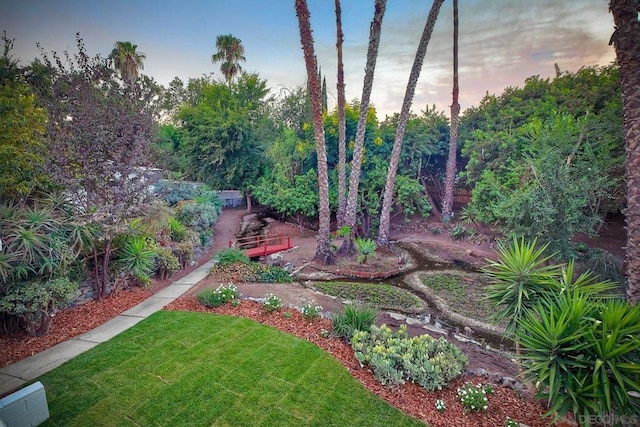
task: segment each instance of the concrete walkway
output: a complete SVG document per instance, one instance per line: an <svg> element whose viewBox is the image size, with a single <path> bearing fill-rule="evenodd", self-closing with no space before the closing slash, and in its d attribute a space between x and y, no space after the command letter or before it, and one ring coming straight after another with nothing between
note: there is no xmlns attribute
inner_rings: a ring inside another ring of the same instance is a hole
<svg viewBox="0 0 640 427"><path fill-rule="evenodd" d="M0 397L24 386L38 377L72 359L78 355L108 340L136 324L164 307L176 299L206 277L213 265L211 261L202 265L189 274L158 292L151 297L107 322L84 334L58 344L42 352L0 369Z"/></svg>

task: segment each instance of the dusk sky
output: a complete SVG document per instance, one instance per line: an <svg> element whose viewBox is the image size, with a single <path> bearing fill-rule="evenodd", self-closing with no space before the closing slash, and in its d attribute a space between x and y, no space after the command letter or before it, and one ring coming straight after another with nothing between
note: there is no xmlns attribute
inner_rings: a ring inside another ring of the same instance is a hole
<svg viewBox="0 0 640 427"><path fill-rule="evenodd" d="M143 72L165 86L176 76L186 82L190 78L213 72L215 77L222 79L218 64L212 64L210 59L215 50L215 36L230 33L242 40L247 61L241 64L246 71L258 73L275 92L305 83L306 76L293 0L134 1L130 0L16 0L4 2L0 9L0 31L5 30L10 38L16 38L13 54L25 65L38 56L37 41L48 52L69 50L75 52L75 33L80 32L89 54L108 55L116 41L130 41L147 55ZM462 110L477 105L486 93L499 94L508 86L523 86L525 78L534 75L553 77L555 63L563 70L574 72L583 66L610 64L614 59L614 49L608 45L614 24L605 0L459 0L459 45L460 101ZM432 2L428 0L388 0L384 19L372 98L380 119L400 109L416 48ZM416 113L433 104L448 115L452 88L452 0L445 0L429 45L413 104ZM361 98L370 23L373 15L373 0L342 0L345 72L347 101ZM330 109L336 105L336 40L334 0L308 0L318 62L327 81Z"/></svg>

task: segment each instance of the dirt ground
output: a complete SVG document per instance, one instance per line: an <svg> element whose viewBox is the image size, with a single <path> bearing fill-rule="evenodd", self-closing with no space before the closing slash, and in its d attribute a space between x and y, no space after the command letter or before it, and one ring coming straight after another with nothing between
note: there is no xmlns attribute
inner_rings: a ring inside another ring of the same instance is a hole
<svg viewBox="0 0 640 427"><path fill-rule="evenodd" d="M453 240L446 229L434 234L434 229L441 225L430 220L415 219L408 223L393 224L390 237L393 242L418 243L436 253L443 259L461 261L474 266L481 266L487 258L495 259L495 240L491 237L462 240ZM286 306L300 307L307 302L320 305L324 308L325 314L341 312L343 305L340 300L305 287L303 282L287 284L236 283L242 295L260 299L267 293L277 294ZM283 264L290 263L294 270L305 269L305 271L324 268L312 262L315 254L317 244L316 237L311 230L302 230L294 224L275 221L268 225L268 234L290 236L292 240L293 248L283 253ZM474 373L481 369L489 374L516 377L518 370L511 358L495 351L484 349L473 343L461 342L450 336L446 338L454 342L468 355L470 361L468 369ZM211 252L228 247L228 242L233 240L243 218L248 213L243 209L226 209L215 227L215 242ZM587 238L581 239L588 244L598 244L617 256L621 256L623 252L624 239L617 224L607 224L602 231L604 238L599 241ZM208 287L218 287L221 283L212 275L201 282L188 293L193 295ZM393 319L385 312L380 312L376 323L397 327L404 322ZM410 334L414 335L427 333L420 325L409 325ZM338 247L341 241L336 240L332 243Z"/></svg>
<svg viewBox="0 0 640 427"><path fill-rule="evenodd" d="M461 259L471 264L481 264L485 258L494 257L494 253L490 243L476 243L452 241L447 233L433 234L426 227L423 231L405 230L394 230L391 234L391 240L401 242L418 242L438 249L439 254L446 259ZM255 298L262 298L268 293L272 293L282 298L284 306L301 307L306 301L322 306L326 315L340 312L344 305L340 300L308 288L298 282L288 284L235 283L242 295ZM301 231L296 225L277 222L269 223L268 234L275 235L279 234L292 237L293 248L285 252L283 262L292 264L294 271L303 267L307 269L319 267L312 263L317 245L316 237L308 230ZM518 371L511 359L498 352L484 349L472 343L461 342L451 336L445 337L460 347L469 357L468 371L476 373L480 368L490 375L515 377ZM215 227L214 250L227 248L229 241L235 239L235 233L239 228L246 211L235 209L226 209ZM217 288L222 282L212 275L202 281L188 292L185 297L192 296L207 288ZM386 324L394 328L405 322L394 319L386 312L380 312L376 320L377 324ZM407 325L411 336L427 333L420 325ZM334 245L339 245L340 241L335 241Z"/></svg>

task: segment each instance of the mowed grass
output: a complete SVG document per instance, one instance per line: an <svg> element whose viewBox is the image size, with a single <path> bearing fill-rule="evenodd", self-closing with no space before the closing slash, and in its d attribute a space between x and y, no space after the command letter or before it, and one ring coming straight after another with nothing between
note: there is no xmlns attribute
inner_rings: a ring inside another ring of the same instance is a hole
<svg viewBox="0 0 640 427"><path fill-rule="evenodd" d="M51 417L46 426L357 426L415 426L423 424L391 406L367 390L348 373L341 364L317 346L248 319L199 313L161 311L107 342L98 346L39 378L46 390Z"/></svg>

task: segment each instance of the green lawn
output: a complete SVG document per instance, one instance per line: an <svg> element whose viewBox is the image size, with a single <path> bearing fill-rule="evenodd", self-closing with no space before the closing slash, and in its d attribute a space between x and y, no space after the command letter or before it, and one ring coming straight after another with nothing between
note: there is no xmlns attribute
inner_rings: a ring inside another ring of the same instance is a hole
<svg viewBox="0 0 640 427"><path fill-rule="evenodd" d="M405 426L422 425L368 391L327 353L310 343L282 333L272 328L247 319L207 314L161 311L107 342L83 354L40 378L45 387L51 418L45 425L76 426L383 426Z"/></svg>

